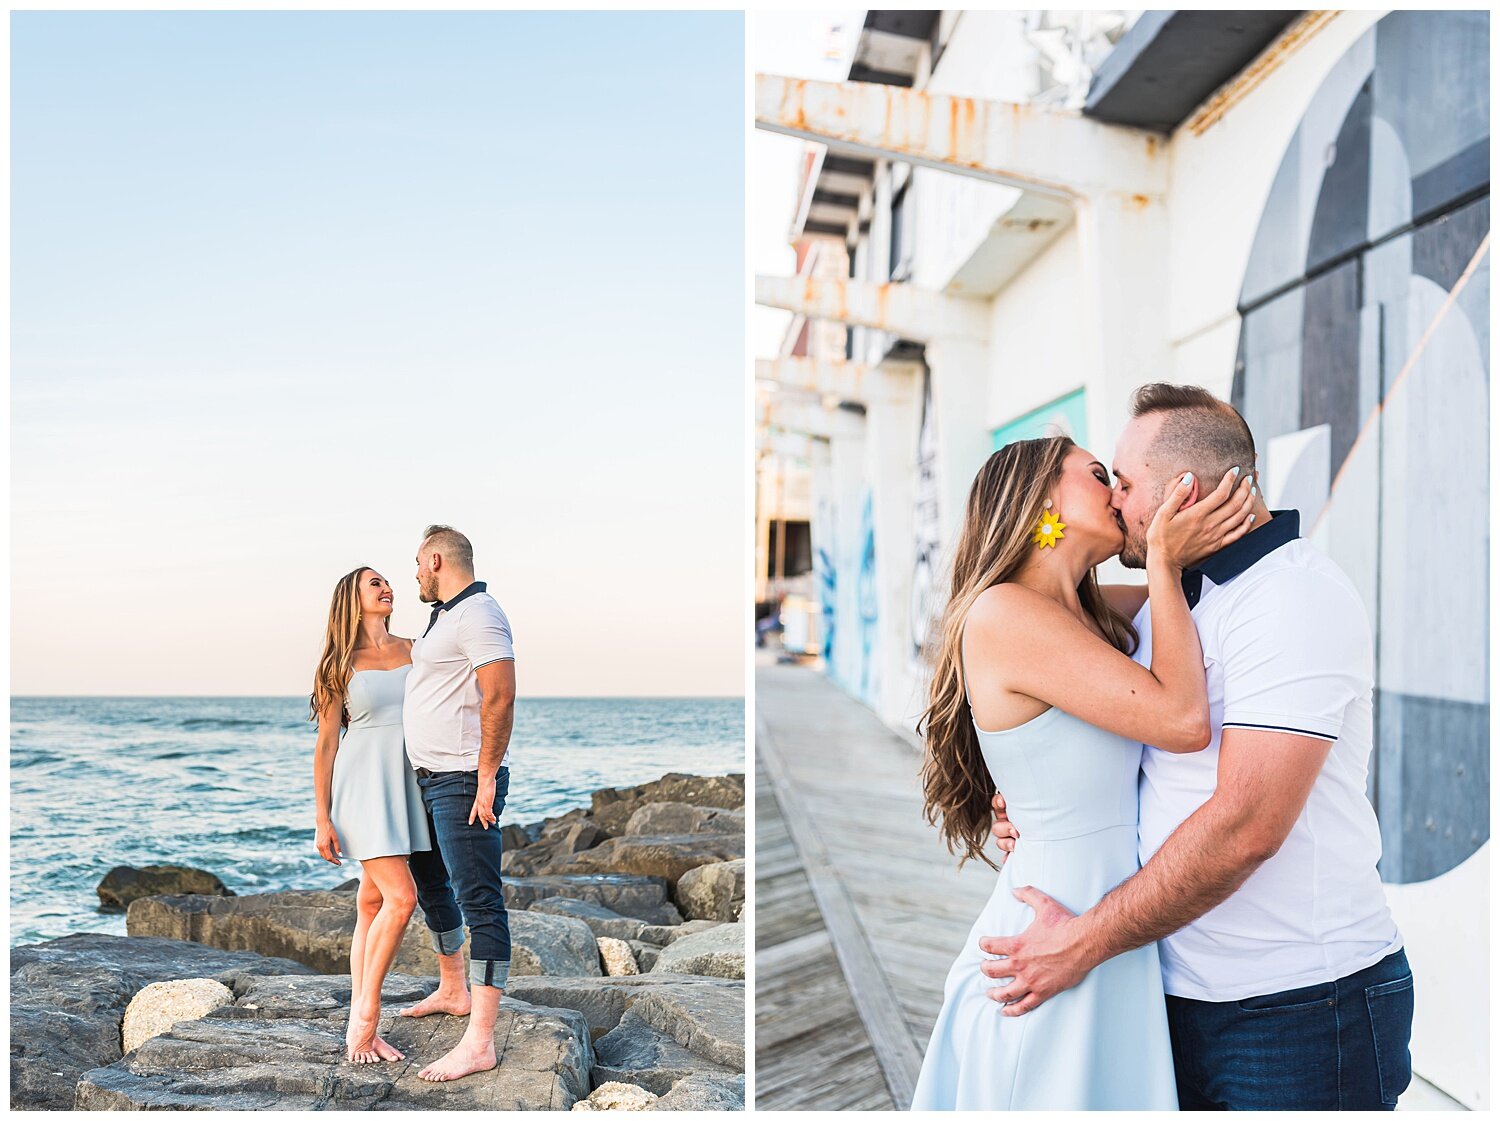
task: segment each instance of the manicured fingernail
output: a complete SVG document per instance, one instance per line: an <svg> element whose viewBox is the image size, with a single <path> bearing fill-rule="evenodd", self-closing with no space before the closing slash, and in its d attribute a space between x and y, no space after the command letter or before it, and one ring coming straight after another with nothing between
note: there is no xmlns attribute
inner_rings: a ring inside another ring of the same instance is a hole
<svg viewBox="0 0 1500 1121"><path fill-rule="evenodd" d="M1237 465L1232 468L1232 474L1238 477L1241 470Z"/></svg>
<svg viewBox="0 0 1500 1121"><path fill-rule="evenodd" d="M1249 515L1249 524L1253 525L1255 519L1255 515Z"/></svg>
<svg viewBox="0 0 1500 1121"><path fill-rule="evenodd" d="M1258 496L1258 490L1256 485L1252 484L1251 489L1251 493L1253 497Z"/></svg>
<svg viewBox="0 0 1500 1121"><path fill-rule="evenodd" d="M1193 479L1193 474L1190 472L1184 475L1182 479L1182 485L1190 485Z"/></svg>

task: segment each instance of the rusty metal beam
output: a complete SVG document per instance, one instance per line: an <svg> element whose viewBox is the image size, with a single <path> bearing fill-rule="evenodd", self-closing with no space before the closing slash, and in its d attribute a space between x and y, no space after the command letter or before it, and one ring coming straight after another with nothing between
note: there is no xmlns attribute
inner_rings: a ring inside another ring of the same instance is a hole
<svg viewBox="0 0 1500 1121"><path fill-rule="evenodd" d="M756 378L773 383L779 388L817 396L832 395L844 400L864 400L864 383L869 368L863 364L836 360L823 360L801 357L784 357L776 359L756 361Z"/></svg>
<svg viewBox="0 0 1500 1121"><path fill-rule="evenodd" d="M755 87L756 127L829 145L831 149L936 168L1070 200L1105 193L1140 197L1143 205L1165 195L1169 171L1165 138L1156 133L1093 121L1073 112L1013 103L930 94L880 84L822 82L757 73Z"/></svg>
<svg viewBox="0 0 1500 1121"><path fill-rule="evenodd" d="M876 284L842 279L821 279L809 276L773 277L760 275L756 278L755 303L815 318L885 331L915 342L929 342L940 337L985 340L988 336L987 305L980 301L950 296L901 283Z"/></svg>

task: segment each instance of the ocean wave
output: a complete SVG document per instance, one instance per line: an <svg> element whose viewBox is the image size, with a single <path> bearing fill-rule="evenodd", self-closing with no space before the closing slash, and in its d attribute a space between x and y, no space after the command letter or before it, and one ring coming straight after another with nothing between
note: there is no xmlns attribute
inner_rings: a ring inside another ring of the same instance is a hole
<svg viewBox="0 0 1500 1121"><path fill-rule="evenodd" d="M211 717L189 717L177 722L175 726L187 729L228 730L244 728L280 726L284 721L243 718Z"/></svg>

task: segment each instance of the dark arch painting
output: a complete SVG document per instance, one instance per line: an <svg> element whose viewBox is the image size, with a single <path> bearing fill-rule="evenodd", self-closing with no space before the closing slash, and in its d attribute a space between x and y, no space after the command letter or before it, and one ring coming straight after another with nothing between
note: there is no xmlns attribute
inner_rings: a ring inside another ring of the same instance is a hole
<svg viewBox="0 0 1500 1121"><path fill-rule="evenodd" d="M1376 641L1375 753L1368 787L1382 826L1384 880L1400 884L1431 879L1463 863L1488 840L1489 258L1488 12L1396 12L1379 21L1339 61L1307 108L1276 174L1248 261L1240 297L1242 323L1232 398L1255 430L1267 498L1302 510L1303 530L1349 572L1371 611Z"/></svg>

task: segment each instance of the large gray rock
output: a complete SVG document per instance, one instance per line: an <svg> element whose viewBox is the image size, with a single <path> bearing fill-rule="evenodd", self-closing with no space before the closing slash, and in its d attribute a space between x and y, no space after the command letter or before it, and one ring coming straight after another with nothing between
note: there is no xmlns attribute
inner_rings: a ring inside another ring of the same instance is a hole
<svg viewBox="0 0 1500 1121"><path fill-rule="evenodd" d="M312 972L298 963L164 939L84 934L13 948L11 955L11 1106L20 1109L68 1109L72 1104L75 1083L82 1072L121 1058L121 1027L126 1007L139 991L152 983L195 977L209 977L233 988L237 979L266 974L299 974Z"/></svg>
<svg viewBox="0 0 1500 1121"><path fill-rule="evenodd" d="M605 836L614 837L622 835L634 812L645 804L655 802L678 802L696 806L742 809L745 801L744 775L712 776L696 776L673 773L653 782L638 786L598 790L592 794L590 816Z"/></svg>
<svg viewBox="0 0 1500 1121"><path fill-rule="evenodd" d="M648 925L641 931L640 940L659 947L664 947L681 938L707 930L714 929L722 923L711 920L690 920L680 924L668 926Z"/></svg>
<svg viewBox="0 0 1500 1121"><path fill-rule="evenodd" d="M448 1083L428 1083L417 1072L459 1042L468 1020L440 1015L417 1020L392 1016L382 1020L382 1035L408 1057L397 1063L350 1064L344 1061L343 1025L334 1017L234 1018L217 1012L156 1037L116 1063L85 1072L77 1086L75 1109L335 1110L340 1109L424 1110L437 1109L488 1110L567 1109L588 1091L591 1052L584 1018L567 1010L541 1009L507 999L501 1005L494 1036L499 1064L494 1070Z"/></svg>
<svg viewBox="0 0 1500 1121"><path fill-rule="evenodd" d="M741 918L745 901L746 861L736 860L702 865L687 872L678 880L675 889L677 907L689 919L733 922Z"/></svg>
<svg viewBox="0 0 1500 1121"><path fill-rule="evenodd" d="M615 871L631 874L662 877L674 885L683 874L700 865L743 858L745 854L744 835L703 833L665 836L623 836L608 840L590 850L576 854L550 866L550 872L571 873Z"/></svg>
<svg viewBox="0 0 1500 1121"><path fill-rule="evenodd" d="M213 1016L222 1019L280 1020L285 1019L330 1019L341 1023L347 1021L351 996L351 978L347 975L251 976L236 972L231 974L228 982L235 995L235 1003L216 1011ZM382 1004L384 1013L392 1013L402 1006L416 1003L436 988L435 979L388 973L382 987Z"/></svg>
<svg viewBox="0 0 1500 1121"><path fill-rule="evenodd" d="M654 967L660 955L660 947L654 944L638 940L634 940L628 943L635 957L638 969L642 973L650 972Z"/></svg>
<svg viewBox="0 0 1500 1121"><path fill-rule="evenodd" d="M132 936L173 938L229 950L253 952L296 960L322 973L347 973L351 940L356 918L356 893L332 891L287 891L225 898L196 895L158 896L136 900L127 911L127 932ZM416 973L407 962L399 962L397 968Z"/></svg>
<svg viewBox="0 0 1500 1121"><path fill-rule="evenodd" d="M564 897L592 902L620 914L657 925L675 925L681 923L682 917L670 900L668 883L656 876L625 875L608 872L590 872L582 874L525 876L505 879L506 904L512 910L526 910L543 898Z"/></svg>
<svg viewBox="0 0 1500 1121"><path fill-rule="evenodd" d="M118 866L110 870L96 887L101 912L122 912L136 899L154 895L199 894L215 896L234 896L215 873L180 865L149 865L144 867Z"/></svg>
<svg viewBox="0 0 1500 1121"><path fill-rule="evenodd" d="M746 959L743 923L724 923L712 929L678 939L662 950L652 969L653 973L693 974L718 977L744 979Z"/></svg>
<svg viewBox="0 0 1500 1121"><path fill-rule="evenodd" d="M706 1074L733 1077L734 1071L706 1059L677 1042L673 1037L649 1024L633 1012L627 1012L615 1028L595 1042L595 1060L592 1076L594 1088L611 1081L633 1084L659 1095L667 1094L679 1081L694 1075Z"/></svg>
<svg viewBox="0 0 1500 1121"><path fill-rule="evenodd" d="M509 912L509 926L512 943L511 976L601 976L602 971L596 938L589 926L579 918L533 911Z"/></svg>
<svg viewBox="0 0 1500 1121"><path fill-rule="evenodd" d="M711 1062L740 1071L745 1069L745 1004L742 990L737 991L719 987L697 987L666 986L649 991L631 1005L630 1010L651 1026L671 1036L680 1044Z"/></svg>
<svg viewBox="0 0 1500 1121"><path fill-rule="evenodd" d="M638 999L651 992L680 992L688 999L693 994L712 990L728 994L728 998L744 1006L744 982L716 978L656 974L604 977L513 977L506 988L507 997L522 1000L539 1007L574 1009L583 1014L593 1037L597 1038L612 1030Z"/></svg>
<svg viewBox="0 0 1500 1121"><path fill-rule="evenodd" d="M743 811L690 805L682 802L656 802L644 804L633 813L626 825L625 835L672 835L702 833L744 834L745 820Z"/></svg>
<svg viewBox="0 0 1500 1121"><path fill-rule="evenodd" d="M590 901L559 897L550 897L531 904L530 911L558 915L564 915L579 919L587 924L596 936L632 940L641 937L641 933L648 928L648 924L642 920L625 916ZM656 929L673 930L677 927L661 927Z"/></svg>
<svg viewBox="0 0 1500 1121"><path fill-rule="evenodd" d="M676 1083L670 1092L660 1097L647 1108L653 1111L743 1111L745 1107L745 1078L743 1074L727 1077L721 1075L700 1074L690 1076Z"/></svg>
<svg viewBox="0 0 1500 1121"><path fill-rule="evenodd" d="M157 896L135 901L127 913L127 929L130 935L173 938L233 950L255 952L301 962L321 973L346 973L357 911L354 893L323 891L287 891L221 899L204 896ZM581 922L575 927L519 918L518 901L532 902L556 894L575 893L634 907L653 923L681 921L674 907L665 902L666 884L641 877L585 876L540 878L544 881L506 880L505 889L511 912L514 948L513 973L565 971L587 975L597 974L597 948L591 931ZM437 976L438 960L420 909L411 918L393 964L396 971L419 976Z"/></svg>

